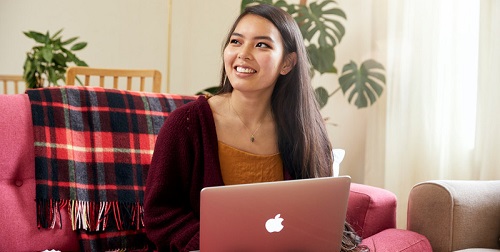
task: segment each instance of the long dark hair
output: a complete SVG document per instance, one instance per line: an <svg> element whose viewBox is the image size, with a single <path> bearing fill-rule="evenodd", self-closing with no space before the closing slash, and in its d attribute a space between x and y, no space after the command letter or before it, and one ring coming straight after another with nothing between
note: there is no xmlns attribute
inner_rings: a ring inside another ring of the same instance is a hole
<svg viewBox="0 0 500 252"><path fill-rule="evenodd" d="M257 15L266 19L273 23L280 33L284 44L284 56L295 52L297 56L297 62L294 68L286 75L279 75L271 97L271 105L277 127L278 145L284 166L293 178L306 178L331 176L333 163L332 148L326 129L325 124L316 101L314 91L311 85L310 70L310 65L301 33L297 24L291 16L282 9L266 4L260 4L246 8L235 21L224 43L223 50L228 44L231 36L240 20L245 16L249 14ZM221 88L218 94L228 93L232 92L233 88L227 76L223 63L220 83Z"/></svg>
<svg viewBox="0 0 500 252"><path fill-rule="evenodd" d="M292 52L297 54L297 62L293 69L286 75L279 75L271 97L271 106L277 126L278 146L283 162L284 167L295 179L332 176L332 167L333 163L332 146L329 140L324 121L319 109L311 83L310 70L310 64L300 30L294 19L287 13L281 9L267 4L260 4L246 8L235 21L226 38L223 45L223 50L228 44L231 36L240 20L248 14L254 14L269 20L280 32L284 46L284 57ZM359 246L361 240L349 223L345 222L344 232L341 251L369 251L366 246ZM234 91L225 71L224 63L222 63L221 77L219 94L229 93Z"/></svg>

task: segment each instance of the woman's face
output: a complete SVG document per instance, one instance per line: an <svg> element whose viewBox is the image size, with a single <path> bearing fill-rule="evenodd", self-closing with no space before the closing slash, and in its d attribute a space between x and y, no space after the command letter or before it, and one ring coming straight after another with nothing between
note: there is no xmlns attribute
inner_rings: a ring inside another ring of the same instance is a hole
<svg viewBox="0 0 500 252"><path fill-rule="evenodd" d="M267 91L272 92L275 84L280 74L286 74L292 69L288 65L289 60L284 60L284 48L281 35L276 27L268 20L257 15L249 14L242 18L231 35L229 42L224 51L224 65L226 73L234 89L243 92Z"/></svg>

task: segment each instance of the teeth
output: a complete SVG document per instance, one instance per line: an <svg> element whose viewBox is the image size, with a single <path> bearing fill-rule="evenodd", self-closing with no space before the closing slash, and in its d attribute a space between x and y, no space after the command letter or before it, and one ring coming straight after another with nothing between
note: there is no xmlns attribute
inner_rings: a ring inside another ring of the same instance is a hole
<svg viewBox="0 0 500 252"><path fill-rule="evenodd" d="M256 71L252 69L248 68L240 67L238 67L236 68L237 72L246 73L255 73Z"/></svg>

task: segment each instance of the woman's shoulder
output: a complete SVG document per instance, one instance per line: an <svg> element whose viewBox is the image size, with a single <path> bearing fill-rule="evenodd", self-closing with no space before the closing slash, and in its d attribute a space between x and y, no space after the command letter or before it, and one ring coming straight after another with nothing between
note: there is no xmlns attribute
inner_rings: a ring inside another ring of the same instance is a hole
<svg viewBox="0 0 500 252"><path fill-rule="evenodd" d="M205 96L201 95L202 96L198 96L196 99L181 106L180 106L171 112L171 114L174 114L185 113L194 109L198 109L208 106L207 98Z"/></svg>
<svg viewBox="0 0 500 252"><path fill-rule="evenodd" d="M183 119L190 120L187 118L194 117L191 119L209 114L211 117L211 111L210 106L208 102L207 97L202 95L203 96L198 96L195 100L185 104L177 108L171 112L167 117L171 120L176 120Z"/></svg>
<svg viewBox="0 0 500 252"><path fill-rule="evenodd" d="M227 106L227 99L228 95L226 94L221 94L219 95L209 96L207 97L207 101L211 108L214 113L216 113L220 112L226 103Z"/></svg>

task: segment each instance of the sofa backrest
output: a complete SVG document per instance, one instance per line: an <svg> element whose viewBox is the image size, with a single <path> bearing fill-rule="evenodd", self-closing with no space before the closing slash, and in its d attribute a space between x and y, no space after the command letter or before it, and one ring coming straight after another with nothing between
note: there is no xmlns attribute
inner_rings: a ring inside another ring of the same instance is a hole
<svg viewBox="0 0 500 252"><path fill-rule="evenodd" d="M73 251L78 250L78 245L76 233L72 231L70 225L65 225L60 229L37 229L35 194L35 187L34 152L31 107L27 95L23 94L15 95L0 95L0 170L0 199L2 200L0 210L0 251L40 251L53 249L65 251Z"/></svg>

